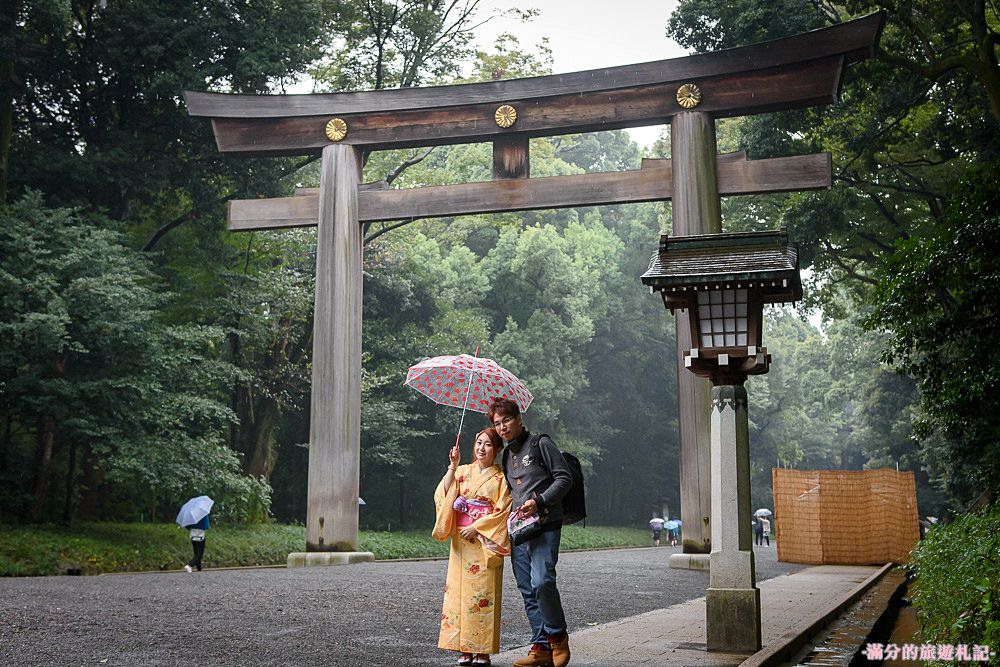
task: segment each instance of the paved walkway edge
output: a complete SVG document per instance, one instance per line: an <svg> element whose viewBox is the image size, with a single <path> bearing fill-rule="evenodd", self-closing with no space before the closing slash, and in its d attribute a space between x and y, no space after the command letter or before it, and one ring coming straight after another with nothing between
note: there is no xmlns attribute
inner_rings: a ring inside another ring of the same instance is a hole
<svg viewBox="0 0 1000 667"><path fill-rule="evenodd" d="M856 602L890 570L894 567L895 563L887 563L841 599L834 607L816 616L810 621L805 622L795 631L783 635L781 639L757 652L741 663L739 667L776 667L786 663L805 646L809 643L814 636L832 623L848 607Z"/></svg>

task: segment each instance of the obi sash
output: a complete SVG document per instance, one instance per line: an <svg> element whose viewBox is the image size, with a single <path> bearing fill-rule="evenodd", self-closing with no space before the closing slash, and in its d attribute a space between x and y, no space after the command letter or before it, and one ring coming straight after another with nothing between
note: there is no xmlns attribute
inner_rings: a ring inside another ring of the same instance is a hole
<svg viewBox="0 0 1000 667"><path fill-rule="evenodd" d="M483 497L469 498L459 495L454 502L453 507L456 512L456 519L459 527L463 527L468 526L480 518L487 515L493 511L494 507L491 501Z"/></svg>

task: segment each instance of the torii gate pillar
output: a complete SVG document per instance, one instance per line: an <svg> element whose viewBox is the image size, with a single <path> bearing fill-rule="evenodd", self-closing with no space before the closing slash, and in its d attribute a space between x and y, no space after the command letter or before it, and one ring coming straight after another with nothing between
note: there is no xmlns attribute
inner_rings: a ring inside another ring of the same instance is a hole
<svg viewBox="0 0 1000 667"><path fill-rule="evenodd" d="M684 365L684 351L696 346L691 341L687 310L676 314L678 409L680 449L680 469L682 554L673 554L669 560L670 567L708 569L711 546L711 469L710 465L711 411L711 385L708 379L691 374ZM672 212L673 234L679 236L722 233L721 208L716 169L717 150L714 120L709 113L689 111L676 114L671 121L671 153L673 188Z"/></svg>
<svg viewBox="0 0 1000 667"><path fill-rule="evenodd" d="M375 560L371 552L358 552L358 507L359 503L362 304L362 240L358 214L358 194L362 164L361 149L348 145L329 145L322 150L317 245L315 302L306 530L307 552L288 554L288 566L339 564Z"/></svg>

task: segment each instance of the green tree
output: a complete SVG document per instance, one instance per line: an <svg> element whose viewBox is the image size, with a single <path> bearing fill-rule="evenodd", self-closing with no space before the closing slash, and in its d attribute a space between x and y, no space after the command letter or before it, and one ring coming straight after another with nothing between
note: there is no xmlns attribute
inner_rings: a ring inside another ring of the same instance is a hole
<svg viewBox="0 0 1000 667"><path fill-rule="evenodd" d="M921 394L920 413L915 430L923 440L923 454L933 477L957 498L966 502L983 491L1000 492L1000 452L997 390L1000 386L1000 364L995 359L995 325L1000 309L997 293L1000 283L996 259L1000 246L1000 195L997 188L1000 162L973 169L953 198L942 224L933 235L900 241L885 268L886 280L875 290L874 309L867 321L868 327L889 333L889 344L885 359L916 380Z"/></svg>
<svg viewBox="0 0 1000 667"><path fill-rule="evenodd" d="M671 17L667 33L684 45L701 51L738 46L818 28L880 9L886 10L887 23L876 59L849 66L842 86L841 102L830 107L749 117L739 120L739 145L753 158L827 150L833 154L835 187L829 193L804 193L772 198L779 220L801 244L803 264L815 270L810 299L834 310L846 290L859 300L879 278L879 261L893 252L894 241L929 232L939 225L951 191L969 164L995 156L1000 149L996 100L1000 98L1000 78L996 65L997 9L988 3L883 2L817 3L697 0L684 0ZM745 215L748 225L762 217Z"/></svg>
<svg viewBox="0 0 1000 667"><path fill-rule="evenodd" d="M216 88L237 92L264 92L293 78L317 57L328 33L329 17L322 3L309 0L186 3L177 5L152 2L45 2L15 3L16 17L6 37L14 48L2 52L15 83L6 85L13 121L9 163L9 187L15 195L28 187L43 191L49 204L79 206L130 222L130 235L152 249L169 231L190 223L217 225L225 198L277 192L280 176L290 168L287 160L230 161L217 153L208 122L190 118L180 96L183 90Z"/></svg>
<svg viewBox="0 0 1000 667"><path fill-rule="evenodd" d="M333 3L337 38L343 41L343 47L311 71L315 80L333 90L353 90L413 87L432 80L451 81L459 74L460 65L474 54L469 44L477 27L489 19L479 20L480 0L378 0L363 2L339 0Z"/></svg>
<svg viewBox="0 0 1000 667"><path fill-rule="evenodd" d="M0 253L5 259L0 275L0 297L3 315L0 321L0 419L5 426L0 471L14 491L3 503L8 509L37 521L56 514L52 488L57 472L63 472L62 516L67 521L78 512L86 517L133 516L142 509L153 511L162 501L171 506L196 490L214 493L231 514L243 517L266 510L268 487L240 476L236 460L221 438L233 415L219 399L217 389L232 371L216 360L213 348L221 342L221 331L195 326L164 326L155 313L169 298L146 257L128 248L110 220L100 217L89 219L66 209L43 209L38 195L30 195L0 213Z"/></svg>
<svg viewBox="0 0 1000 667"><path fill-rule="evenodd" d="M846 406L826 399L831 387L829 347L820 332L788 309L782 308L768 308L765 312L764 341L773 360L767 375L750 377L747 384L749 402L752 491L754 507L769 507L772 503L772 467L840 468Z"/></svg>
<svg viewBox="0 0 1000 667"><path fill-rule="evenodd" d="M242 270L216 273L227 288L224 294L214 301L211 316L218 319L226 331L228 359L239 371L232 388L231 406L237 418L230 431L230 447L240 455L244 472L251 477L269 480L280 453L274 433L282 415L295 410L309 395L310 378L308 364L311 353L314 289L315 233L299 231L280 233L248 234L240 240L246 243Z"/></svg>

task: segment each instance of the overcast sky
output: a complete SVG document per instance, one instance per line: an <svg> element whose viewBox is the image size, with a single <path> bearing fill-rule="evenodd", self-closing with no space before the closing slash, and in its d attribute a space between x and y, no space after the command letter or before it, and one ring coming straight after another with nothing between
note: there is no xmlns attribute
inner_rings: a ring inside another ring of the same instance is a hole
<svg viewBox="0 0 1000 667"><path fill-rule="evenodd" d="M541 13L527 24L501 16L493 19L479 29L477 43L486 51L497 35L506 32L514 34L523 48L533 47L547 36L554 62L554 74L652 61L687 55L683 49L665 36L667 19L677 4L677 0L618 0L614 2L597 2L593 0L526 0L519 8L536 8ZM660 127L627 130L640 145L649 146L658 137ZM493 10L510 8L511 3L497 0L484 0L481 5L481 17L489 16Z"/></svg>

